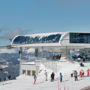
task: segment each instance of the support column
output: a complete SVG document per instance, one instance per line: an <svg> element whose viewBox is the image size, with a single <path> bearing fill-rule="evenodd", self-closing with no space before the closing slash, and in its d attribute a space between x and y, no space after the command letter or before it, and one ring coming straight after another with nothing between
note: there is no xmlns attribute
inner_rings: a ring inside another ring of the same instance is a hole
<svg viewBox="0 0 90 90"><path fill-rule="evenodd" d="M38 60L38 48L35 48L35 56Z"/></svg>
<svg viewBox="0 0 90 90"><path fill-rule="evenodd" d="M62 49L61 57L60 61L68 61L69 60L68 53L69 51L67 46L66 45L64 49Z"/></svg>
<svg viewBox="0 0 90 90"><path fill-rule="evenodd" d="M23 74L22 73L22 68L21 70L22 60L22 47L20 47L19 54L20 65L19 70L20 68L19 75Z"/></svg>

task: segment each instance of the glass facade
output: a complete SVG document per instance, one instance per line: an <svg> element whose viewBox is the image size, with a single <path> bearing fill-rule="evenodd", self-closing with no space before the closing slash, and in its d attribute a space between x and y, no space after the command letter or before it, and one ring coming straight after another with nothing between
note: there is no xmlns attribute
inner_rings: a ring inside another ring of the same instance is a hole
<svg viewBox="0 0 90 90"><path fill-rule="evenodd" d="M86 43L90 43L90 33L71 33L69 34L70 42L71 43L83 43L81 44Z"/></svg>
<svg viewBox="0 0 90 90"><path fill-rule="evenodd" d="M44 36L34 36L36 37L29 36L19 36L14 39L13 44L29 44L42 43L58 43L60 39L61 35L62 34L50 34L52 35Z"/></svg>

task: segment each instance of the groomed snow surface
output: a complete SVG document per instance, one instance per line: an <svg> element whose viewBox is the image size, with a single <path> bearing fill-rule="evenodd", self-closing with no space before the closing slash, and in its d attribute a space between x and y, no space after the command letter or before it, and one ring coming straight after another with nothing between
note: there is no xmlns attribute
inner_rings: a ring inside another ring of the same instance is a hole
<svg viewBox="0 0 90 90"><path fill-rule="evenodd" d="M85 87L90 86L90 77L85 76L87 75L87 73L86 72L89 67L90 69L90 62L86 63L84 63L85 67L80 67L79 63L72 63L67 61L65 62L59 62L58 60L57 65L57 69L55 73L55 79L52 83L50 80L51 79L50 76L53 71L47 68L42 64L41 65L40 69L40 73L38 74L36 84L33 84L33 77L29 76L22 75L18 77L17 78L16 80L12 80L3 82L0 83L0 90L79 90ZM77 70L79 75L79 71L82 69L83 69L85 74L84 78L83 76L82 78L78 77L78 81L74 81L74 76L72 79L70 75L74 70ZM63 76L63 82L60 82L59 79L59 73L62 72ZM45 81L45 70L47 71L48 75L48 81Z"/></svg>

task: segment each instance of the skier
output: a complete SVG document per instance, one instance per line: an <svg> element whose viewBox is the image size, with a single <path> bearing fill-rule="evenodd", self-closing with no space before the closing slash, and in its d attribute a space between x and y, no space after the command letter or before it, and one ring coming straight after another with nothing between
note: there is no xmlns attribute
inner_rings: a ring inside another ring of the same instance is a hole
<svg viewBox="0 0 90 90"><path fill-rule="evenodd" d="M51 77L51 81L54 81L54 76L55 76L54 72L52 72Z"/></svg>
<svg viewBox="0 0 90 90"><path fill-rule="evenodd" d="M62 77L63 77L61 72L60 75L60 82L62 82Z"/></svg>
<svg viewBox="0 0 90 90"><path fill-rule="evenodd" d="M1 79L0 77L0 81L1 83Z"/></svg>
<svg viewBox="0 0 90 90"><path fill-rule="evenodd" d="M90 72L88 68L87 70L87 76L89 76L90 74Z"/></svg>
<svg viewBox="0 0 90 90"><path fill-rule="evenodd" d="M76 70L74 72L75 81L79 80L78 79L77 74L78 74Z"/></svg>
<svg viewBox="0 0 90 90"><path fill-rule="evenodd" d="M71 79L73 77L73 73L71 73Z"/></svg>
<svg viewBox="0 0 90 90"><path fill-rule="evenodd" d="M46 80L47 82L47 71L45 69L45 74Z"/></svg>
<svg viewBox="0 0 90 90"><path fill-rule="evenodd" d="M34 85L36 82L36 78L37 78L35 73L34 76Z"/></svg>
<svg viewBox="0 0 90 90"><path fill-rule="evenodd" d="M83 69L81 70L82 76L84 76L84 70Z"/></svg>
<svg viewBox="0 0 90 90"><path fill-rule="evenodd" d="M80 70L80 77L82 77L82 72Z"/></svg>

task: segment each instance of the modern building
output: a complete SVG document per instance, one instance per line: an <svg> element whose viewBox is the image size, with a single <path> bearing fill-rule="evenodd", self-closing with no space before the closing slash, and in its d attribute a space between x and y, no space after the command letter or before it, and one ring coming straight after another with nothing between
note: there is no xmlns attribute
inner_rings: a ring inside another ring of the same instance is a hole
<svg viewBox="0 0 90 90"><path fill-rule="evenodd" d="M18 47L22 48L24 47L35 48L36 54L37 55L39 49L42 48L46 51L56 52L60 52L62 53L62 57L67 57L67 52L70 52L72 50L79 49L90 48L90 33L84 32L56 32L52 33L45 33L35 34L23 35L19 35L15 37L14 38L11 43L12 47L16 47L20 48ZM24 70L23 73L25 72Z"/></svg>
<svg viewBox="0 0 90 90"><path fill-rule="evenodd" d="M17 47L40 47L44 46L42 47L47 46L45 47L50 46L50 47L52 46L65 47L63 46L67 47L65 46L72 48L70 47L74 47L74 46L78 48L79 47L85 47L85 46L89 47L90 45L90 33L86 33L82 32L84 33L80 32L81 33L77 32L58 32L54 33L43 33L37 34L23 35L19 36L21 35L14 37L14 38L11 43L12 46Z"/></svg>
<svg viewBox="0 0 90 90"><path fill-rule="evenodd" d="M33 34L25 35L21 35L14 37L14 38L11 43L12 46L15 47L28 47L33 48L31 47L35 48L36 52L37 52L39 48L42 48L47 51L60 52L64 53L64 55L67 54L68 51L76 49L90 48L90 33L82 32L57 32L53 33L47 33Z"/></svg>
<svg viewBox="0 0 90 90"><path fill-rule="evenodd" d="M34 62L24 62L26 63L22 63L21 68L21 74L28 75L29 76L33 76L35 73L37 75L39 73L39 69L40 69L39 65L38 65Z"/></svg>

